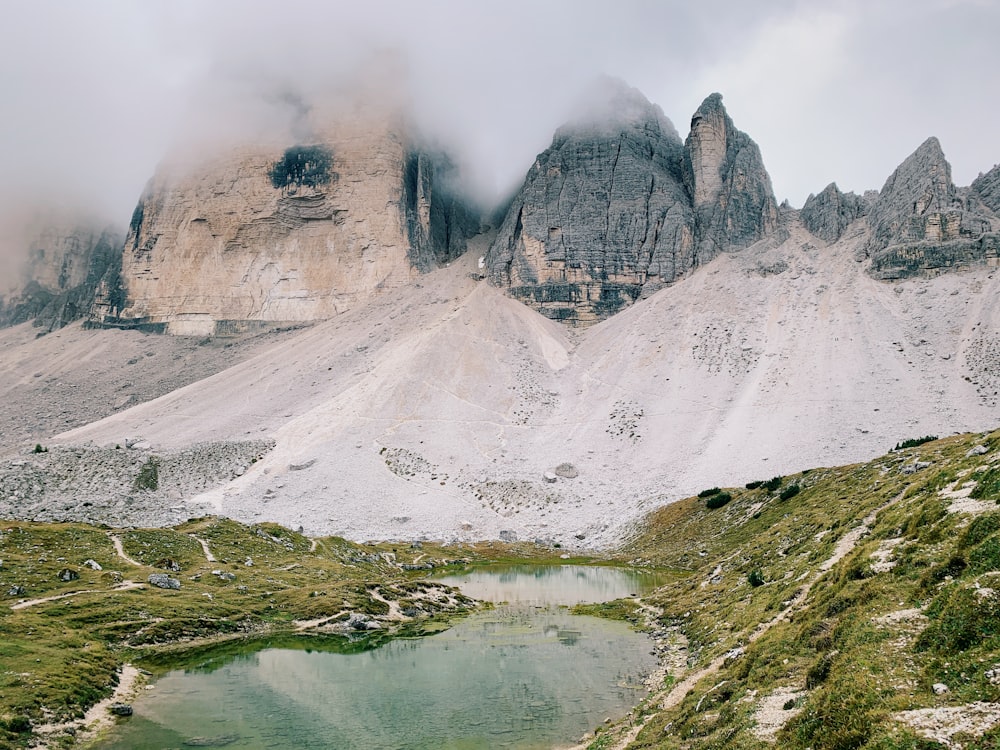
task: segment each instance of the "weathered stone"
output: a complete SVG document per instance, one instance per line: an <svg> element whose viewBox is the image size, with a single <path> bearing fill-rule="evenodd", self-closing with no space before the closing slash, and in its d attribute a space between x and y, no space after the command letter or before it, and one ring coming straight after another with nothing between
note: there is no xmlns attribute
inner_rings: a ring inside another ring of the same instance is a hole
<svg viewBox="0 0 1000 750"><path fill-rule="evenodd" d="M714 93L706 98L693 116L684 151L684 180L693 201L695 215L696 263L705 263L727 249L748 247L778 227L778 206L757 145L748 135L736 129L723 104L721 94Z"/></svg>
<svg viewBox="0 0 1000 750"><path fill-rule="evenodd" d="M58 578L60 581L67 582L78 580L80 576L78 572L69 568L64 568L58 572Z"/></svg>
<svg viewBox="0 0 1000 750"><path fill-rule="evenodd" d="M84 565L92 569L92 570L99 571L103 570L102 566L93 559L88 559L82 564Z"/></svg>
<svg viewBox="0 0 1000 750"><path fill-rule="evenodd" d="M516 542L518 538L516 532L511 530L501 530L498 535L500 541L511 543Z"/></svg>
<svg viewBox="0 0 1000 750"><path fill-rule="evenodd" d="M692 209L681 180L680 166L683 146L677 132L659 108L649 103L639 92L618 82L608 82L600 92L602 113L559 128L550 147L537 157L509 210L485 259L486 276L494 283L551 318L581 324L597 322L637 300L646 284L659 285L671 282L691 266L694 243Z"/></svg>
<svg viewBox="0 0 1000 750"><path fill-rule="evenodd" d="M595 96L601 112L559 128L550 147L537 157L484 259L485 275L494 283L551 318L583 326L601 320L667 284L726 249L746 247L777 228L778 210L756 143L734 127L716 93L707 98L692 120L692 130L685 145L660 109L620 82L610 81Z"/></svg>
<svg viewBox="0 0 1000 750"><path fill-rule="evenodd" d="M148 582L152 585L159 588L177 590L181 588L181 584L178 579L170 577L169 575L160 573L155 573L148 576Z"/></svg>
<svg viewBox="0 0 1000 750"><path fill-rule="evenodd" d="M834 182L817 195L810 194L799 214L806 229L818 237L830 243L837 241L849 224L867 213L867 204L863 198L853 193L842 193Z"/></svg>
<svg viewBox="0 0 1000 750"><path fill-rule="evenodd" d="M980 201L982 205L995 215L1000 216L1000 165L996 165L985 174L981 174L970 186L970 192Z"/></svg>
<svg viewBox="0 0 1000 750"><path fill-rule="evenodd" d="M115 703L110 706L110 711L114 716L127 717L133 715L133 709L130 704L122 703Z"/></svg>
<svg viewBox="0 0 1000 750"><path fill-rule="evenodd" d="M26 590L22 586L18 585L12 585L7 592L7 597L22 597L26 594Z"/></svg>
<svg viewBox="0 0 1000 750"><path fill-rule="evenodd" d="M997 265L1000 254L1000 219L971 211L952 182L950 169L937 138L928 139L889 176L868 216L872 236L862 250L872 261L869 271L873 277L880 279L896 279L920 274L931 275L952 269L986 265Z"/></svg>
<svg viewBox="0 0 1000 750"><path fill-rule="evenodd" d="M555 472L547 471L543 473L543 478L546 483L554 483L557 481L558 477Z"/></svg>
<svg viewBox="0 0 1000 750"><path fill-rule="evenodd" d="M26 239L16 238L14 247L5 248L6 252L24 256L19 268L7 278L0 278L0 326L13 325L31 320L35 326L51 331L87 316L98 284L106 272L117 263L120 257L123 237L120 231L85 220L54 219L47 215L44 220L39 220L34 228L25 230ZM24 248L16 247L16 242L24 242Z"/></svg>
<svg viewBox="0 0 1000 750"><path fill-rule="evenodd" d="M576 478L579 474L578 469L571 463L564 462L555 467L554 472L558 476L566 478Z"/></svg>
<svg viewBox="0 0 1000 750"><path fill-rule="evenodd" d="M177 561L170 558L164 558L156 561L155 567L175 572L179 572L181 570L181 566Z"/></svg>
<svg viewBox="0 0 1000 750"><path fill-rule="evenodd" d="M393 116L380 113L318 129L308 145L289 148L284 143L234 150L197 164L166 163L149 183L134 212L121 257L120 273L108 273L102 281L90 316L91 325L133 328L186 335L229 335L293 322L330 318L378 292L408 284L417 273L433 269L464 251L466 238L478 230L478 218L457 201L448 184L448 166L409 138Z"/></svg>

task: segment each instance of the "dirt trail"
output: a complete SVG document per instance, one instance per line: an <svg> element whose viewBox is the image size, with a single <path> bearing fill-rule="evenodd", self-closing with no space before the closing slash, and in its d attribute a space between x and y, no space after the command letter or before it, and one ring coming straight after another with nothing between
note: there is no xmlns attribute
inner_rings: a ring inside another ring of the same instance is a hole
<svg viewBox="0 0 1000 750"><path fill-rule="evenodd" d="M105 590L95 589L86 589L63 594L29 600L20 601L10 606L11 610L18 610L49 602L65 599L88 593L105 593ZM127 580L107 591L114 592L125 591L140 588L144 588L145 584L135 582Z"/></svg>
<svg viewBox="0 0 1000 750"><path fill-rule="evenodd" d="M131 558L125 553L121 539L116 534L108 534L112 542L117 555L126 562L138 567L144 567L143 564Z"/></svg>
<svg viewBox="0 0 1000 750"><path fill-rule="evenodd" d="M204 539L200 538L193 534L189 534L189 536L200 544L204 553L207 562L216 562L217 560L210 550L210 549L207 543Z"/></svg>

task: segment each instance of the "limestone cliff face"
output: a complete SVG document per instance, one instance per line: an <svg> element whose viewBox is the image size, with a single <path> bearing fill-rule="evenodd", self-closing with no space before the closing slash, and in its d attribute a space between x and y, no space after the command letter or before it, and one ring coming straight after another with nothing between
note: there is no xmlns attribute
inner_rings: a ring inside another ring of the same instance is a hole
<svg viewBox="0 0 1000 750"><path fill-rule="evenodd" d="M895 170L883 187L868 216L872 235L863 250L871 259L870 273L877 279L892 279L921 274L932 274L955 268L997 264L998 258L1000 219L972 209L964 194L969 191L958 191L951 179L951 171L937 138L927 140Z"/></svg>
<svg viewBox="0 0 1000 750"><path fill-rule="evenodd" d="M395 288L464 250L466 237L478 229L478 222L442 189L444 165L423 153L406 139L401 128L382 121L341 123L306 145L261 147L224 154L195 168L164 168L151 180L133 215L123 251L120 276L108 275L103 281L90 316L96 325L134 327L191 335L223 334L284 323L330 318L376 292Z"/></svg>
<svg viewBox="0 0 1000 750"><path fill-rule="evenodd" d="M669 120L637 91L618 83L605 89L601 118L587 118L559 129L550 147L538 156L514 200L484 261L491 281L551 318L582 325L602 320L730 247L745 247L777 227L777 207L755 143L734 128L717 95L708 98L692 122L692 134L684 145Z"/></svg>
<svg viewBox="0 0 1000 750"><path fill-rule="evenodd" d="M86 316L99 282L109 268L114 266L121 251L122 235L117 229L87 220L64 219L48 217L17 242L25 245L10 250L22 257L21 267L0 291L0 326L16 324L31 320L35 326L51 331Z"/></svg>
<svg viewBox="0 0 1000 750"><path fill-rule="evenodd" d="M846 194L840 191L835 183L832 183L817 195L810 194L800 212L801 219L807 230L816 236L830 243L837 241L850 224L868 212L868 205L864 198L852 192Z"/></svg>
<svg viewBox="0 0 1000 750"><path fill-rule="evenodd" d="M721 94L715 93L707 97L692 118L690 132L685 143L684 158L684 179L693 200L696 221L697 261L704 263L727 249L747 247L775 230L778 225L778 209L768 175L764 167L759 148L748 135L736 129L723 104Z"/></svg>

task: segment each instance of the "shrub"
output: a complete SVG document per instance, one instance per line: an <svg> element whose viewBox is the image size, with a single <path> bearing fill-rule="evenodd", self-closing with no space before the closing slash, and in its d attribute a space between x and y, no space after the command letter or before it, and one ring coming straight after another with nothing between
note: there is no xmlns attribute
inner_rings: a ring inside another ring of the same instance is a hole
<svg viewBox="0 0 1000 750"><path fill-rule="evenodd" d="M745 486L747 490L748 489L752 490L760 487L765 483L761 480L757 480L755 481L747 482Z"/></svg>
<svg viewBox="0 0 1000 750"><path fill-rule="evenodd" d="M144 490L155 491L158 487L158 460L151 456L147 460L140 469L139 473L133 483L134 490Z"/></svg>
<svg viewBox="0 0 1000 750"><path fill-rule="evenodd" d="M921 445L938 439L938 437L933 435L929 435L919 438L907 439L896 444L895 448L892 450L898 450L916 447Z"/></svg>
<svg viewBox="0 0 1000 750"><path fill-rule="evenodd" d="M830 674L832 668L834 656L834 652L830 652L820 657L809 669L806 676L806 689L814 689L826 681Z"/></svg>
<svg viewBox="0 0 1000 750"><path fill-rule="evenodd" d="M26 733L32 731L32 725L30 719L25 716L16 716L2 723L7 731L14 733Z"/></svg>
<svg viewBox="0 0 1000 750"><path fill-rule="evenodd" d="M732 500L732 496L729 493L721 492L720 493L713 495L706 500L706 507L709 509L715 509L723 507Z"/></svg>
<svg viewBox="0 0 1000 750"><path fill-rule="evenodd" d="M780 487L783 480L783 477L779 475L772 478L763 483L763 486L770 492L774 491Z"/></svg>
<svg viewBox="0 0 1000 750"><path fill-rule="evenodd" d="M287 149L280 160L272 165L269 175L273 187L277 189L285 189L292 186L304 186L315 187L330 183L333 152L327 147L320 145L313 146L294 146Z"/></svg>
<svg viewBox="0 0 1000 750"><path fill-rule="evenodd" d="M713 495L719 494L721 491L719 487L713 487L713 488L702 490L698 495L699 498L704 498L709 497Z"/></svg>
<svg viewBox="0 0 1000 750"><path fill-rule="evenodd" d="M764 585L765 581L762 573L758 568L749 573L748 578L748 583L755 588Z"/></svg>
<svg viewBox="0 0 1000 750"><path fill-rule="evenodd" d="M779 495L779 499L783 501L787 500L793 497L799 493L801 488L796 483L785 488Z"/></svg>
<svg viewBox="0 0 1000 750"><path fill-rule="evenodd" d="M47 453L48 449L36 443L36 444L32 452L36 454Z"/></svg>

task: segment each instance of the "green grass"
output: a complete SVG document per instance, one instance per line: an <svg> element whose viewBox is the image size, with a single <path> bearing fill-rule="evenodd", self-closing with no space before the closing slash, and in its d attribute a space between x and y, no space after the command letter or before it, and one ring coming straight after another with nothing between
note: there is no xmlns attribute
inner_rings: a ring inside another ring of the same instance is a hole
<svg viewBox="0 0 1000 750"><path fill-rule="evenodd" d="M649 722L629 748L772 748L753 734L755 704L780 686L804 690L800 711L779 731L777 747L799 750L939 748L891 718L899 710L1000 699L1000 687L991 684L984 672L1000 662L1000 581L1000 515L995 511L976 516L948 512L949 501L938 493L970 480L989 478L991 456L1000 445L1000 432L985 437L990 454L967 455L985 436L960 436L899 450L867 464L812 471L743 489L726 489L734 499L722 509L708 510L694 497L653 512L643 532L622 551L623 558L687 569L688 575L647 599L664 610L663 624L678 627L690 643L688 661L694 670L739 646L744 652L705 678L671 711L653 710ZM837 541L873 513L870 530L842 560L823 573L818 565L832 556ZM924 616L900 622L878 619L910 608L922 608ZM814 582L801 607L789 604L808 582ZM772 494L782 483L800 490L783 499ZM901 470L918 460L932 466L909 475ZM749 635L764 621L774 624L752 643ZM950 687L947 696L936 696L931 687L941 681ZM988 737L965 746L995 747ZM887 558L891 567L877 566Z"/></svg>

